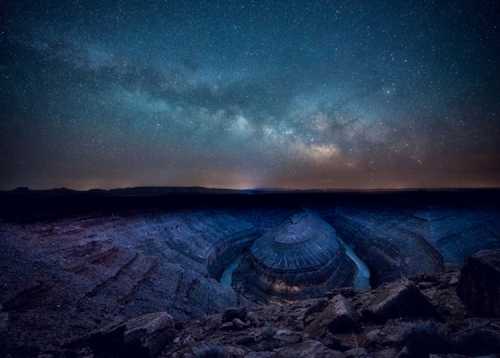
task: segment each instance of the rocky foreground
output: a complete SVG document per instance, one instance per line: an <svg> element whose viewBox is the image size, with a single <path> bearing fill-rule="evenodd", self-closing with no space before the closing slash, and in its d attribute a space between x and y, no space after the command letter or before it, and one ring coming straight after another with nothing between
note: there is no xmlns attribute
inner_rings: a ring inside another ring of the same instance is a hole
<svg viewBox="0 0 500 358"><path fill-rule="evenodd" d="M38 357L223 357L267 358L272 357L458 357L485 356L496 357L500 352L500 250L485 250L467 259L462 271L450 268L439 274L423 274L390 282L370 291L356 292L349 288L333 290L323 298L289 302L275 302L250 309L241 307L226 310L222 313L188 321L176 321L167 312L154 312L101 328L82 337L65 343L60 350L39 353ZM15 357L17 352L11 352L10 356Z"/></svg>

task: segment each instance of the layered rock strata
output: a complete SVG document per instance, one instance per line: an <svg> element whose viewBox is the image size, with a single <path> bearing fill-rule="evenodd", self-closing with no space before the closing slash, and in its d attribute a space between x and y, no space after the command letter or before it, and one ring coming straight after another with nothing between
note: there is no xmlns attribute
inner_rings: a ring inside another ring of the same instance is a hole
<svg viewBox="0 0 500 358"><path fill-rule="evenodd" d="M415 216L412 210L365 207L356 208L352 207L339 207L328 217L342 239L348 243L370 268L372 285L374 286L403 277L409 277L421 273L433 273L443 270L444 264L442 256L437 249L426 240L428 233L428 224L426 220Z"/></svg>
<svg viewBox="0 0 500 358"><path fill-rule="evenodd" d="M263 292L267 295L291 298L310 297L321 293L328 289L344 285L351 285L354 271L354 267L352 261L348 259L336 236L335 230L316 214L305 211L293 215L288 218L280 225L269 231L254 242L246 259L248 263L238 272L246 277L246 284Z"/></svg>
<svg viewBox="0 0 500 358"><path fill-rule="evenodd" d="M0 303L0 329L5 326L0 341L0 346L21 346L27 351L43 342L50 345L58 341L80 335L106 322L112 322L146 313L165 310L176 319L187 319L221 311L228 307L248 303L231 288L222 286L210 273L213 251L220 247L236 247L254 234L253 225L220 211L208 210L186 211L167 213L135 213L118 216L77 217L25 225L3 223L0 227Z"/></svg>

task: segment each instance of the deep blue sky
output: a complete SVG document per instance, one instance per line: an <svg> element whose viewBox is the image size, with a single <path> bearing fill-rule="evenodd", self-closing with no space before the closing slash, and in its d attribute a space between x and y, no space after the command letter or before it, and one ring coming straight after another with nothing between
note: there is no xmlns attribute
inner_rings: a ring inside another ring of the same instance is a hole
<svg viewBox="0 0 500 358"><path fill-rule="evenodd" d="M4 0L1 6L0 43L0 188L7 189L19 186L84 188L153 185L192 185L234 187L354 188L488 186L500 186L500 30L497 1L142 1L36 1Z"/></svg>

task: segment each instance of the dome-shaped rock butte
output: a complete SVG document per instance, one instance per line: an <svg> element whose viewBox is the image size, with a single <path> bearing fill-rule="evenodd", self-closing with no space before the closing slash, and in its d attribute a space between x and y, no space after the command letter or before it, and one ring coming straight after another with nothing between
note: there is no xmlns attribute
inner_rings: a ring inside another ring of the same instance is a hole
<svg viewBox="0 0 500 358"><path fill-rule="evenodd" d="M348 259L336 236L335 230L319 216L310 212L304 211L289 217L280 225L265 234L255 241L250 249L249 260L255 274L248 280L254 286L267 294L290 297L313 296L332 288L352 283L354 269L352 261Z"/></svg>

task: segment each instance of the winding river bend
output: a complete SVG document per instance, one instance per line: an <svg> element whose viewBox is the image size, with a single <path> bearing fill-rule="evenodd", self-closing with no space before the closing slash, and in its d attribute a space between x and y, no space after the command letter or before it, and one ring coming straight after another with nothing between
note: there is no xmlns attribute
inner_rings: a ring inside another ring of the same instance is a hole
<svg viewBox="0 0 500 358"><path fill-rule="evenodd" d="M230 287L232 286L232 277L234 272L237 268L241 262L243 256L242 255L238 255L234 261L226 268L221 276L220 281L220 282L223 286Z"/></svg>
<svg viewBox="0 0 500 358"><path fill-rule="evenodd" d="M341 244L343 246L348 257L352 260L356 267L356 272L354 280L353 287L360 290L366 290L371 288L370 283L370 272L368 266L357 256L352 247L345 243L341 238L337 236L337 238Z"/></svg>
<svg viewBox="0 0 500 358"><path fill-rule="evenodd" d="M356 267L356 271L353 286L355 289L362 290L370 289L370 273L369 269L365 263L357 256L352 247L345 243L342 239L337 236L337 238L344 249L348 257L352 260ZM224 271L221 276L220 282L223 286L230 287L232 286L232 279L234 271L237 269L242 259L242 255L238 255L235 259Z"/></svg>

